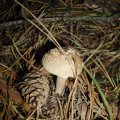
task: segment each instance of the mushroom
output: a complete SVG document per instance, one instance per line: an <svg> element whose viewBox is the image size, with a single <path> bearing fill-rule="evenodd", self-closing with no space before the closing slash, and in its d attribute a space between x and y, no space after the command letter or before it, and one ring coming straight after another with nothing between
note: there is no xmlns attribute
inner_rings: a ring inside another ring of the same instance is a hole
<svg viewBox="0 0 120 120"><path fill-rule="evenodd" d="M62 92L65 85L66 80L70 77L75 78L75 76L80 74L82 70L82 61L80 56L77 51L71 48L67 49L64 54L59 50L59 49L55 48L49 51L44 55L42 60L42 64L45 69L52 74L56 75L57 76L56 89L55 93L59 93L61 95Z"/></svg>

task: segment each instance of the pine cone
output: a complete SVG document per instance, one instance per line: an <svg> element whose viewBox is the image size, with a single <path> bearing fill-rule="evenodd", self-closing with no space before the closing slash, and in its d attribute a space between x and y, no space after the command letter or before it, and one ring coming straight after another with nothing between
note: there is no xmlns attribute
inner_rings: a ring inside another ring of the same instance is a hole
<svg viewBox="0 0 120 120"><path fill-rule="evenodd" d="M21 82L19 87L21 91L23 97L26 102L26 103L31 104L32 107L38 107L39 104L39 107L43 106L46 102L50 89L49 85L49 81L52 80L52 76L50 75L41 75L39 71L35 70L33 70L29 72L23 77L22 81L23 79L23 82Z"/></svg>

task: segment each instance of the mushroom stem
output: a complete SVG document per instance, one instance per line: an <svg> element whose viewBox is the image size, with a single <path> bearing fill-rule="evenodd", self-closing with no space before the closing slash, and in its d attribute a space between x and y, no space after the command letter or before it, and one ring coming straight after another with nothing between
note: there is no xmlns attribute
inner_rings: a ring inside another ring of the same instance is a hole
<svg viewBox="0 0 120 120"><path fill-rule="evenodd" d="M65 83L67 79L68 78L63 78L58 76L57 78L56 87L56 92L54 93L57 93L61 95L65 85Z"/></svg>

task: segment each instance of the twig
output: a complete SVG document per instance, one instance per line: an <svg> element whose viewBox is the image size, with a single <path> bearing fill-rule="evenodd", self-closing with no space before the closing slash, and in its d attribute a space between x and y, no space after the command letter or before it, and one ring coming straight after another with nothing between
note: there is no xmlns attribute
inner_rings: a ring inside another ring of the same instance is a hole
<svg viewBox="0 0 120 120"><path fill-rule="evenodd" d="M41 21L48 22L65 21L63 22L74 21L101 21L106 22L104 21L109 22L115 20L115 19L120 20L120 17L116 17L112 16L108 17L102 16L72 16L74 17L68 16L62 16L56 17L52 16L54 17L44 17L40 18ZM18 21L13 21L2 23L0 25L0 29L1 29L5 27L12 26L14 26L19 25L17 26L24 24L25 22L25 20L16 20Z"/></svg>

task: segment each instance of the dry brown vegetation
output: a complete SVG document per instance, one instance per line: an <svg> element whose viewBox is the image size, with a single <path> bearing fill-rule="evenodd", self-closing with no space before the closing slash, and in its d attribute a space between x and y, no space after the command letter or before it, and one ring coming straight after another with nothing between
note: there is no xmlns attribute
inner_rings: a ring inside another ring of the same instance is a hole
<svg viewBox="0 0 120 120"><path fill-rule="evenodd" d="M1 0L0 6L1 6L0 14L1 18L0 29L0 119L9 120L22 120L26 119L29 120L38 119L49 120L53 119L62 120L96 120L100 119L111 120L120 120L120 13L119 15L120 7L120 1L106 0L79 0L35 0L26 0L23 2L22 0L8 1ZM73 80L69 79L66 84L66 88L63 95L56 98L53 98L57 96L50 97L47 104L41 110L42 114L40 116L36 113L36 109L32 109L30 105L25 102L21 96L20 92L17 88L18 83L21 82L21 76L26 72L31 69L39 69L41 63L41 59L44 53L55 46L61 49L64 47L72 47L78 50L83 60L84 64L87 68L87 70L84 68L81 74L77 79Z"/></svg>

